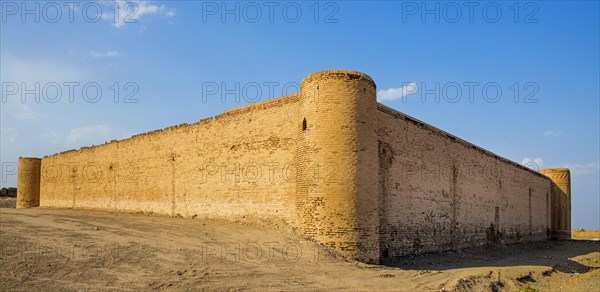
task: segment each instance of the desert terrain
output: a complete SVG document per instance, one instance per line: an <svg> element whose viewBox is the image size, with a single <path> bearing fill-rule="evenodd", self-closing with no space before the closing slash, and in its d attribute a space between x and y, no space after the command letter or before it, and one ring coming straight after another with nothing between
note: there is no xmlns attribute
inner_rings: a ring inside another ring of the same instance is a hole
<svg viewBox="0 0 600 292"><path fill-rule="evenodd" d="M597 232L579 232L576 237L580 240L541 242L506 246L502 245L476 248L455 252L446 252L409 257L384 265L371 265L345 260L335 256L316 243L302 239L284 224L263 224L200 219L174 218L154 215L114 213L99 211L37 208L29 209L5 208L0 209L0 291L49 291L148 290L290 290L308 290L473 291L600 291L600 242L586 239L597 237ZM10 203L2 202L3 206L12 207Z"/></svg>
<svg viewBox="0 0 600 292"><path fill-rule="evenodd" d="M596 240L596 241L600 240L600 230L584 230L581 229L577 230L573 230L571 234L572 239L579 240Z"/></svg>

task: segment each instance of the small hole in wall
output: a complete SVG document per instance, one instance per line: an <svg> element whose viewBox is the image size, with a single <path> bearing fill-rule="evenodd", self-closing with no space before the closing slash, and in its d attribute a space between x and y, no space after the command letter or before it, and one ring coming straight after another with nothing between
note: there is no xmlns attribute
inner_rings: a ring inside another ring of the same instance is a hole
<svg viewBox="0 0 600 292"><path fill-rule="evenodd" d="M307 122L305 118L304 117L302 124L302 129L303 131L307 129Z"/></svg>
<svg viewBox="0 0 600 292"><path fill-rule="evenodd" d="M383 249L381 253L381 255L383 258L387 258L389 257L389 253L388 249Z"/></svg>

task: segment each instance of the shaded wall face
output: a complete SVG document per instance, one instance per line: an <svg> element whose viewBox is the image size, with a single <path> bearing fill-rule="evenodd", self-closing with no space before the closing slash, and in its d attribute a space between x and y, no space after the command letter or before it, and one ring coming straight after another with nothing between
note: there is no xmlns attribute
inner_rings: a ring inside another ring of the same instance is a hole
<svg viewBox="0 0 600 292"><path fill-rule="evenodd" d="M296 135L294 122L297 109L296 98L290 97L285 99L268 101L268 106L253 105L236 109L224 115L198 123L146 134L125 140L85 149L63 153L43 158L41 186L41 207L68 207L155 213L188 217L228 217L234 219L248 215L255 218L267 218L278 217L289 219L295 187L295 170L293 163Z"/></svg>
<svg viewBox="0 0 600 292"><path fill-rule="evenodd" d="M531 240L547 239L550 214L550 181L544 177L488 155L469 145L462 144L453 138L443 135L416 121L379 110L377 115L379 144L380 247L383 260L409 254L433 251L456 249L501 241L507 243Z"/></svg>
<svg viewBox="0 0 600 292"><path fill-rule="evenodd" d="M570 238L571 227L570 216L571 218L570 211L571 207L570 202L570 195L566 192L564 187L562 187L558 184L552 183L552 220L551 229L555 238L560 239L566 239Z"/></svg>
<svg viewBox="0 0 600 292"><path fill-rule="evenodd" d="M551 214L552 212L551 226L552 236L557 239L570 239L571 233L571 198L570 175L569 169L565 168L551 168L540 170L540 172L552 180L552 190L551 195L552 199Z"/></svg>

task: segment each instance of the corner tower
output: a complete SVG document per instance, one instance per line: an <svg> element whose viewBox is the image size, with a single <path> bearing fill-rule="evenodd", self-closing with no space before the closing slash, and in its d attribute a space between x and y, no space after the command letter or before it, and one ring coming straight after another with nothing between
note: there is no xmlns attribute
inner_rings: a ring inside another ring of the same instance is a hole
<svg viewBox="0 0 600 292"><path fill-rule="evenodd" d="M365 262L375 263L379 261L379 230L377 186L378 176L376 122L375 118L377 109L376 94L376 85L368 75L359 72L346 70L329 70L313 73L305 77L300 86L300 99L298 121L298 140L296 156L297 177L296 220L302 233L330 247L345 257Z"/></svg>
<svg viewBox="0 0 600 292"><path fill-rule="evenodd" d="M40 196L41 162L41 158L34 158L20 157L18 161L17 193L17 197L16 208L25 208L38 207L40 204Z"/></svg>
<svg viewBox="0 0 600 292"><path fill-rule="evenodd" d="M570 239L571 231L571 189L570 170L567 168L550 168L540 170L539 172L550 178L552 182L551 193L551 227L552 237L559 239Z"/></svg>

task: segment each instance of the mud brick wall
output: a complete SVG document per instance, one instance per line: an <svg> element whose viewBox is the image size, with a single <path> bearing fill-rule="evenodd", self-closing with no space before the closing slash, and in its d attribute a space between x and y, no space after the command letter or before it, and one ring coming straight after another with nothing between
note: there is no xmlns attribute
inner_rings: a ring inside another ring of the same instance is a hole
<svg viewBox="0 0 600 292"><path fill-rule="evenodd" d="M298 125L303 125L298 129L297 166L299 176L297 187L297 221L301 230L305 235L314 238L345 256L365 262L379 262L378 226L377 167L377 142L375 130L377 121L373 119L377 110L375 84L368 75L357 72L342 70L329 70L314 73L305 77L300 86L301 95ZM318 180L312 170L319 167Z"/></svg>
<svg viewBox="0 0 600 292"><path fill-rule="evenodd" d="M387 259L409 254L456 249L501 241L507 243L546 239L550 226L550 203L551 181L545 176L493 154L467 142L380 104L377 116L378 124L379 150L380 239L381 257Z"/></svg>
<svg viewBox="0 0 600 292"><path fill-rule="evenodd" d="M571 187L570 170L567 168L550 168L542 170L539 172L547 176L553 181L551 195L551 218L552 216L551 229L553 232L552 236L556 239L571 239Z"/></svg>
<svg viewBox="0 0 600 292"><path fill-rule="evenodd" d="M278 217L289 220L295 192L295 168L293 162L296 146L295 117L297 113L297 96L291 95L230 110L218 116L192 124L186 124L138 135L131 138L88 148L60 153L43 158L41 169L42 177L40 206L47 207L81 208L150 213L187 217L212 217L241 219L245 216L253 218L267 218Z"/></svg>
<svg viewBox="0 0 600 292"><path fill-rule="evenodd" d="M41 177L40 173L41 169L41 159L37 158L20 157L19 160L17 193L17 200L16 204L17 208L30 208L39 206L40 196L40 181Z"/></svg>
<svg viewBox="0 0 600 292"><path fill-rule="evenodd" d="M568 239L570 228L570 176L567 169L547 169L540 174L376 102L376 85L368 75L350 70L327 70L310 74L302 80L299 93L232 109L212 118L137 135L127 139L38 158L19 159L19 207L33 207L38 206L150 213L187 217L222 218L233 220L284 220L303 234L329 247L345 257L374 264L405 255L462 248L500 242L509 243L547 239L551 236Z"/></svg>

